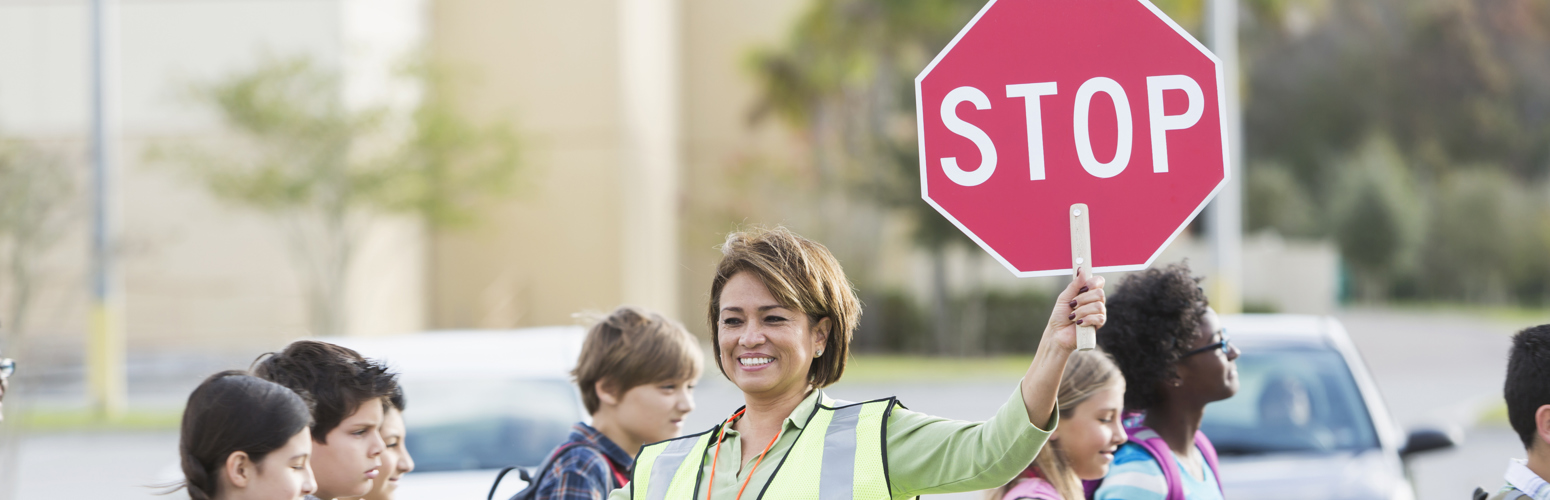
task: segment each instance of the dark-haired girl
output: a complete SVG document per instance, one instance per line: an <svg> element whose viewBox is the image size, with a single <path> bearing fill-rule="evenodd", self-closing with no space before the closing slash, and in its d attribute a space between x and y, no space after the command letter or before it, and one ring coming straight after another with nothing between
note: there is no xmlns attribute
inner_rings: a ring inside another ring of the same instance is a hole
<svg viewBox="0 0 1550 500"><path fill-rule="evenodd" d="M312 446L309 428L311 421L309 408L302 398L286 387L234 370L215 374L205 380L191 394L183 416L179 449L185 480L182 485L192 500L296 500L315 492L315 484L309 462Z"/></svg>
<svg viewBox="0 0 1550 500"><path fill-rule="evenodd" d="M1114 463L1094 498L1136 500L1215 500L1223 498L1216 472L1214 448L1199 430L1206 404L1232 397L1239 388L1235 361L1239 353L1230 343L1196 278L1184 263L1161 269L1149 269L1129 276L1108 300L1108 320L1104 334L1097 339L1101 347L1112 355L1126 378L1125 409L1140 414L1126 423L1129 441L1115 453Z"/></svg>

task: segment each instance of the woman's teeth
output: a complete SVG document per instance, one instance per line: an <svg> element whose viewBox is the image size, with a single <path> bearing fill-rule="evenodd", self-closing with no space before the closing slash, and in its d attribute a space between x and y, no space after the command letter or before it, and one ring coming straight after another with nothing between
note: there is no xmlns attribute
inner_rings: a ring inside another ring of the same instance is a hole
<svg viewBox="0 0 1550 500"><path fill-rule="evenodd" d="M743 366L757 366L767 364L773 361L773 358L767 357L758 357L756 358L739 358L739 363Z"/></svg>

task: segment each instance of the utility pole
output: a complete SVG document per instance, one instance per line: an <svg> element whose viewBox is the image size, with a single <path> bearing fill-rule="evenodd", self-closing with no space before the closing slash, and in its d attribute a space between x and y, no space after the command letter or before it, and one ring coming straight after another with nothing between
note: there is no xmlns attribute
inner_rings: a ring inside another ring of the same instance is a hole
<svg viewBox="0 0 1550 500"><path fill-rule="evenodd" d="M1211 301L1215 309L1224 315L1242 312L1243 273L1242 198L1244 148L1238 41L1238 12L1239 0L1209 0L1206 20L1208 43L1211 49L1221 61L1224 74L1226 113L1231 164L1229 170L1228 182L1210 205L1209 229L1214 255L1214 274L1209 277L1213 284Z"/></svg>
<svg viewBox="0 0 1550 500"><path fill-rule="evenodd" d="M114 86L116 79L115 48L117 11L115 0L91 0L90 12L92 96L92 184L91 285L92 297L87 345L87 381L93 408L101 419L112 420L123 416L126 404L125 343L121 320L122 305L120 286L115 259L117 236L117 198L114 183L116 156L116 122Z"/></svg>

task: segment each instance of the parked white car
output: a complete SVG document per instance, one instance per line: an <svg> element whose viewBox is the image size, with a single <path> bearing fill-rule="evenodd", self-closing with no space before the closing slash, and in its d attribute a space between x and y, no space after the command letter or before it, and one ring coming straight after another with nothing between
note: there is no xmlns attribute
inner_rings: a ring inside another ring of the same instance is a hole
<svg viewBox="0 0 1550 500"><path fill-rule="evenodd" d="M1240 315L1221 318L1229 341L1242 352L1237 360L1240 388L1235 397L1208 405L1201 428L1214 444L1221 458L1221 476L1226 498L1250 499L1413 500L1415 495L1405 463L1414 454L1455 446L1453 437L1441 430L1419 429L1406 434L1391 417L1356 348L1337 319L1327 317L1287 315Z"/></svg>
<svg viewBox="0 0 1550 500"><path fill-rule="evenodd" d="M407 429L406 443L417 469L404 477L396 497L402 500L470 500L486 498L499 469L509 466L536 466L567 437L574 422L589 420L570 376L586 333L581 327L548 327L501 331L444 331L392 337L319 339L355 349L364 356L386 362L400 377L407 403L405 418ZM526 486L514 470L503 479L495 498L507 499Z"/></svg>

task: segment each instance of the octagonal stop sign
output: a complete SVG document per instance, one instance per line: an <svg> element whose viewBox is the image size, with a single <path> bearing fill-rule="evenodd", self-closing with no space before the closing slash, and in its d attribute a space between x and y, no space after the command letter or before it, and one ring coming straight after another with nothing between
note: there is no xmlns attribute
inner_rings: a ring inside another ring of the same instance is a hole
<svg viewBox="0 0 1550 500"><path fill-rule="evenodd" d="M1214 55L1147 0L991 0L915 80L923 198L1018 276L1070 274L1073 268L1073 205L1086 204L1090 218L1091 265L1096 272L1144 269L1225 184L1228 174L1221 64Z"/></svg>

